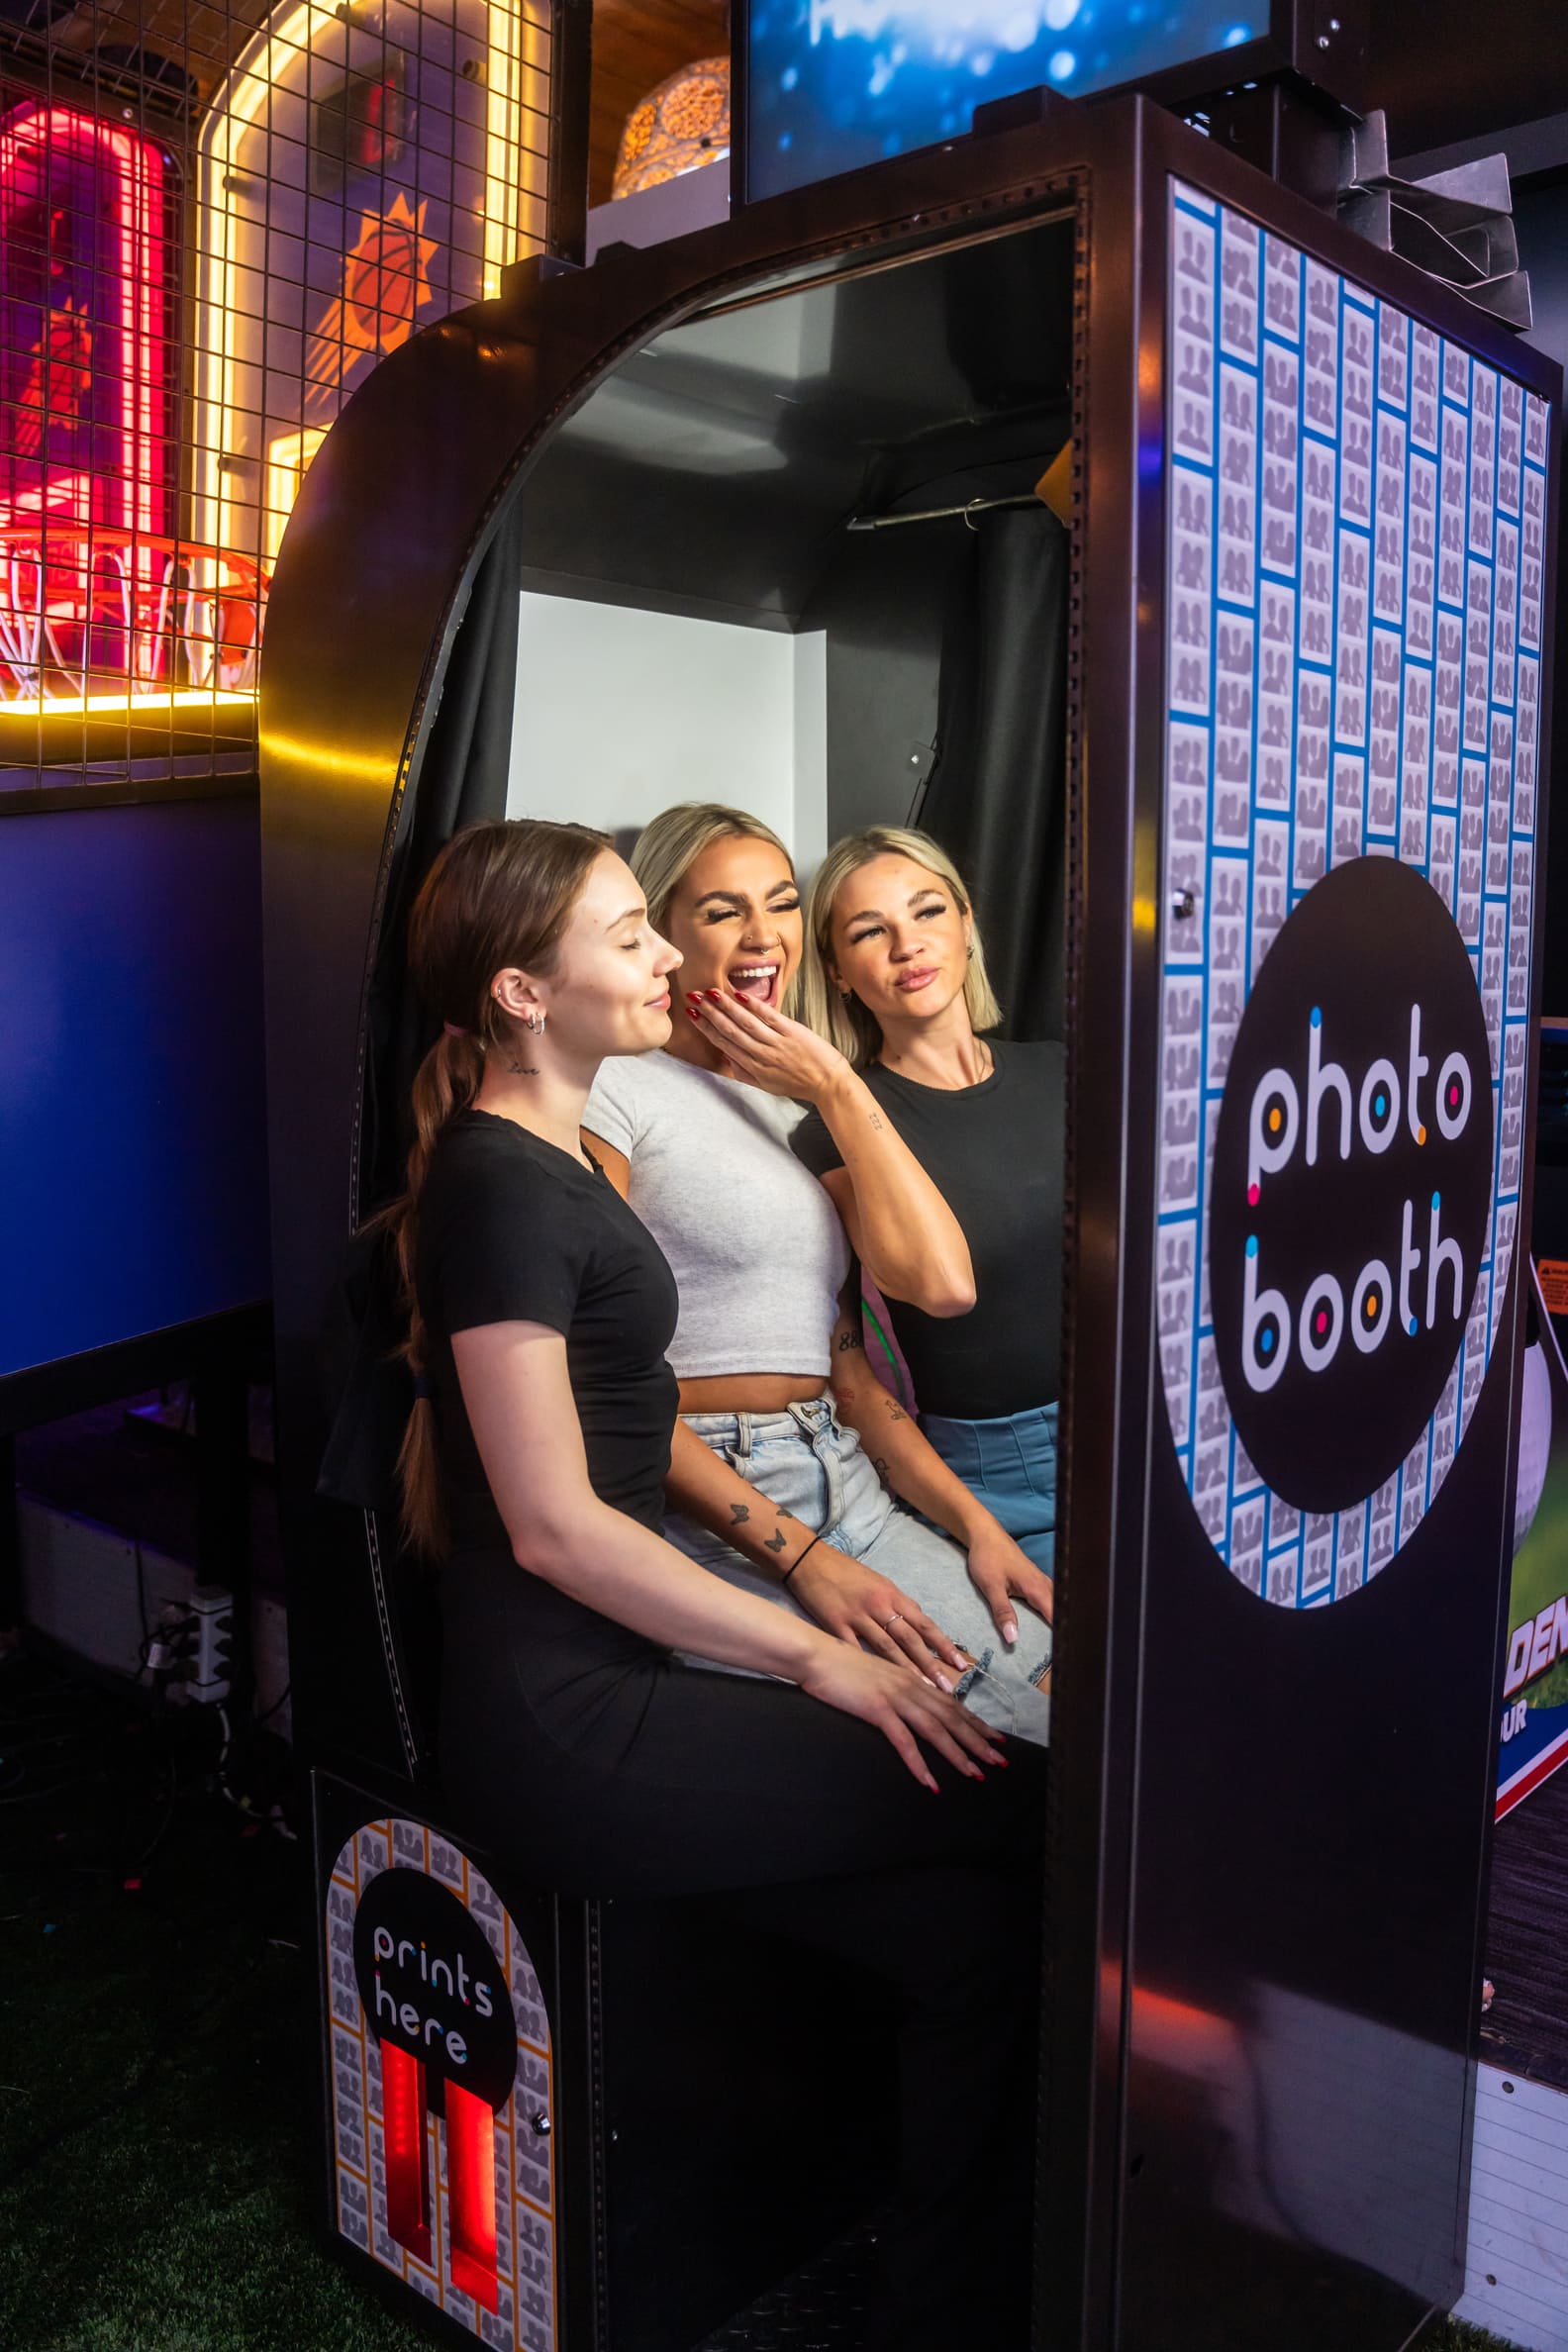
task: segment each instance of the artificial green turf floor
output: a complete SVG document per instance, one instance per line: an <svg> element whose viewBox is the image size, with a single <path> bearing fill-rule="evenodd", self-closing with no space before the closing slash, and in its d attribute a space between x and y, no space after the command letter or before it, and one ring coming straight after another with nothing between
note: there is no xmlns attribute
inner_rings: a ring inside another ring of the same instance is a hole
<svg viewBox="0 0 1568 2352"><path fill-rule="evenodd" d="M255 1827L204 1787L198 1756L173 1784L153 1726L127 1732L124 1711L93 1714L92 1770L53 1800L37 1774L42 1715L14 1742L0 1723L0 2343L10 2352L419 2352L430 2340L402 2324L329 2259L313 2236L314 2024L304 1850ZM1494 2338L1452 2326L1426 2339L1433 2352L1492 2352ZM35 1759L33 1781L16 1782L13 1750Z"/></svg>

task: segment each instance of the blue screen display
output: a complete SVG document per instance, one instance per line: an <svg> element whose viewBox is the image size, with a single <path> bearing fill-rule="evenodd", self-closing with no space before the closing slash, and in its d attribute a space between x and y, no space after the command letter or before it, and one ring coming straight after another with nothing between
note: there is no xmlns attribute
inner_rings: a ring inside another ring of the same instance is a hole
<svg viewBox="0 0 1568 2352"><path fill-rule="evenodd" d="M749 0L749 194L759 198L969 132L977 104L1046 84L1073 96L1099 91L1257 38L1269 30L1267 0Z"/></svg>

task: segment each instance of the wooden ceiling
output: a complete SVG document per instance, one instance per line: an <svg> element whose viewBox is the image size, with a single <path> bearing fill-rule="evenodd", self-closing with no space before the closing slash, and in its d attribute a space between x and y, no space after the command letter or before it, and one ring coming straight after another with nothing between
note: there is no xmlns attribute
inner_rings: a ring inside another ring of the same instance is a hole
<svg viewBox="0 0 1568 2352"><path fill-rule="evenodd" d="M616 154L625 121L635 106L671 73L683 65L729 50L729 13L727 0L595 0L593 15L593 71L588 203L595 205L609 201Z"/></svg>

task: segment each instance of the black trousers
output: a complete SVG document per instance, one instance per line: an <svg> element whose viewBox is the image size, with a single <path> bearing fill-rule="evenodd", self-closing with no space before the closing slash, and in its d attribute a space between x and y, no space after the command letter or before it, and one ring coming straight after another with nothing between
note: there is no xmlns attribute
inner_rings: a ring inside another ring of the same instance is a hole
<svg viewBox="0 0 1568 2352"><path fill-rule="evenodd" d="M884 2241L886 2352L932 2352L961 2340L997 2352L1025 2352L1040 1883L1046 1761L1043 1750L1011 1742L1008 1766L975 1783L931 1756L937 1794L923 1789L880 1733L783 1684L687 1668L523 1572L507 1554L458 1559L443 1580L442 1778L462 1817L496 1853L564 1892L595 1896L718 1896L751 1926L871 1970L888 1987L888 2030L897 2036L901 2103L897 2213Z"/></svg>

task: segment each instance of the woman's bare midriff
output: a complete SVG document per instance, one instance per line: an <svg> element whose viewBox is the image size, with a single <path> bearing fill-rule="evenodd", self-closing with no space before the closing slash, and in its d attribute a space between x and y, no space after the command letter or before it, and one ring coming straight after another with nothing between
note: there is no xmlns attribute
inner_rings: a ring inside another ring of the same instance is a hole
<svg viewBox="0 0 1568 2352"><path fill-rule="evenodd" d="M684 1415L713 1414L777 1414L793 1404L810 1402L826 1394L828 1383L821 1377L752 1373L716 1375L684 1380L679 1383L679 1411Z"/></svg>

